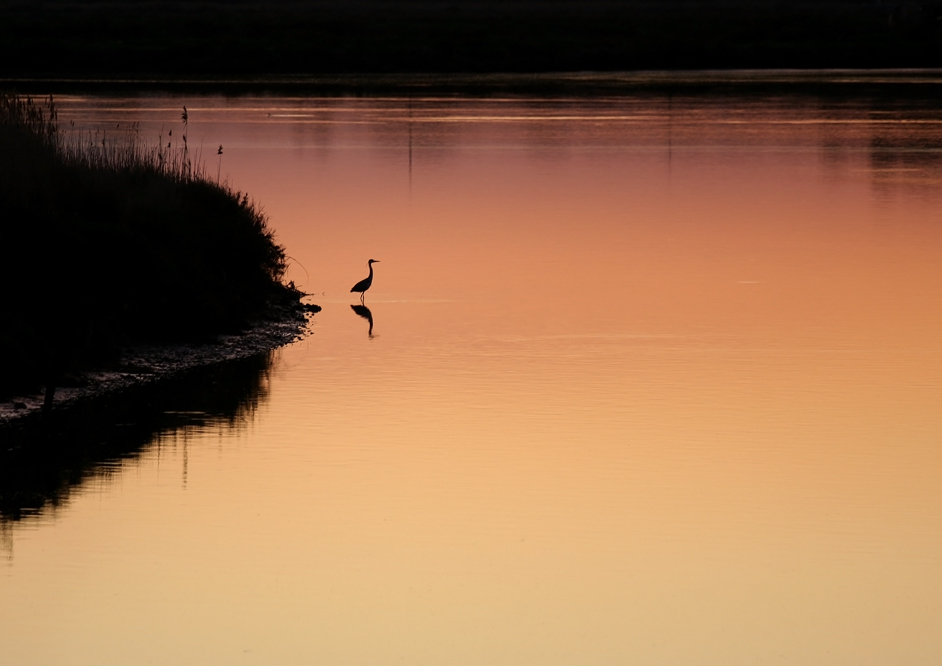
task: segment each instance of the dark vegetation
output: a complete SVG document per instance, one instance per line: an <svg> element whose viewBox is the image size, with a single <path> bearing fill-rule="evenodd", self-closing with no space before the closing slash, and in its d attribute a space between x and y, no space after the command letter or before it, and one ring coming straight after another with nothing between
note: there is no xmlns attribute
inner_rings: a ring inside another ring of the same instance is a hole
<svg viewBox="0 0 942 666"><path fill-rule="evenodd" d="M0 0L0 76L182 77L385 72L411 73L593 71L656 69L900 67L942 66L942 0L306 0L209 0L183 3L158 0Z"/></svg>
<svg viewBox="0 0 942 666"><path fill-rule="evenodd" d="M78 382L84 369L111 363L122 345L137 342L206 341L221 333L236 332L287 289L279 283L285 267L284 250L275 243L261 211L247 197L205 175L186 147L185 123L177 145L162 139L160 145L147 146L130 127L113 138L59 129L53 100L40 104L13 96L0 95L0 285L0 397Z"/></svg>

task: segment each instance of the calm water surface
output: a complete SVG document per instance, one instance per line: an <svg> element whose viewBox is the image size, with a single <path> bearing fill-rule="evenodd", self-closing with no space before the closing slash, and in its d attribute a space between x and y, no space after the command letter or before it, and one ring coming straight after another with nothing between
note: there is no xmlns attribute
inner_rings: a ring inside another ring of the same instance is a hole
<svg viewBox="0 0 942 666"><path fill-rule="evenodd" d="M114 133L137 121L143 138L178 141L182 105L188 105L190 147L202 146L207 170L261 201L292 260L289 276L321 305L306 339L278 352L252 409L163 433L133 457L108 464L55 506L1 523L0 544L0 663L25 665L242 664L855 664L939 664L942 659L942 117L935 105L795 96L447 99L141 96L60 98L60 121ZM366 302L373 322L353 311L349 287L366 275L366 259L380 259Z"/></svg>

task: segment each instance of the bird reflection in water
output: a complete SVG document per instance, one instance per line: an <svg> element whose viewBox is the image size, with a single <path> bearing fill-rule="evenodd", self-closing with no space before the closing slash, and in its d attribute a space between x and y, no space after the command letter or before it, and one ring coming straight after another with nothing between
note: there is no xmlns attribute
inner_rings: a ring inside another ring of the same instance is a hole
<svg viewBox="0 0 942 666"><path fill-rule="evenodd" d="M351 305L351 307L356 314L369 322L369 328L368 335L371 340L373 337L373 318L370 309L364 305Z"/></svg>

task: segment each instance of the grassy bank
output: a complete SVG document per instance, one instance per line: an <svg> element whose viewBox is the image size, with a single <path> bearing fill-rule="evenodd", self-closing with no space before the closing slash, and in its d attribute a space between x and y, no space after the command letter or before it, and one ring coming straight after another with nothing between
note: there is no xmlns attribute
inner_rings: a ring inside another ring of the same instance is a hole
<svg viewBox="0 0 942 666"><path fill-rule="evenodd" d="M177 139L148 146L132 128L116 131L116 137L60 129L53 101L42 103L0 94L0 274L5 296L0 302L0 398L78 380L83 369L112 363L120 346L130 343L204 341L222 333L237 331L250 319L263 311L270 299L286 293L280 282L285 266L284 249L277 245L260 209L246 196L204 174L187 147L185 122L182 118Z"/></svg>
<svg viewBox="0 0 942 666"><path fill-rule="evenodd" d="M0 76L260 76L278 74L393 72L523 72L730 68L942 67L942 4L937 0L382 0L208 0L189 4L159 0L49 0L34 2L12 0L0 3Z"/></svg>

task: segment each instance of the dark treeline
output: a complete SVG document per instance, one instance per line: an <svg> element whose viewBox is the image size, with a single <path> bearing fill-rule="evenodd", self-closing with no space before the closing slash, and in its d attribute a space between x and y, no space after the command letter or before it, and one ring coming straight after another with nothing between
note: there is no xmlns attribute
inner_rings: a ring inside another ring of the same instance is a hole
<svg viewBox="0 0 942 666"><path fill-rule="evenodd" d="M170 2L131 0L105 2L66 0L0 1L0 76L195 76L388 72L541 72L553 71L733 68L922 67L942 65L942 2L878 2L859 0L497 0L475 1L404 0Z"/></svg>

